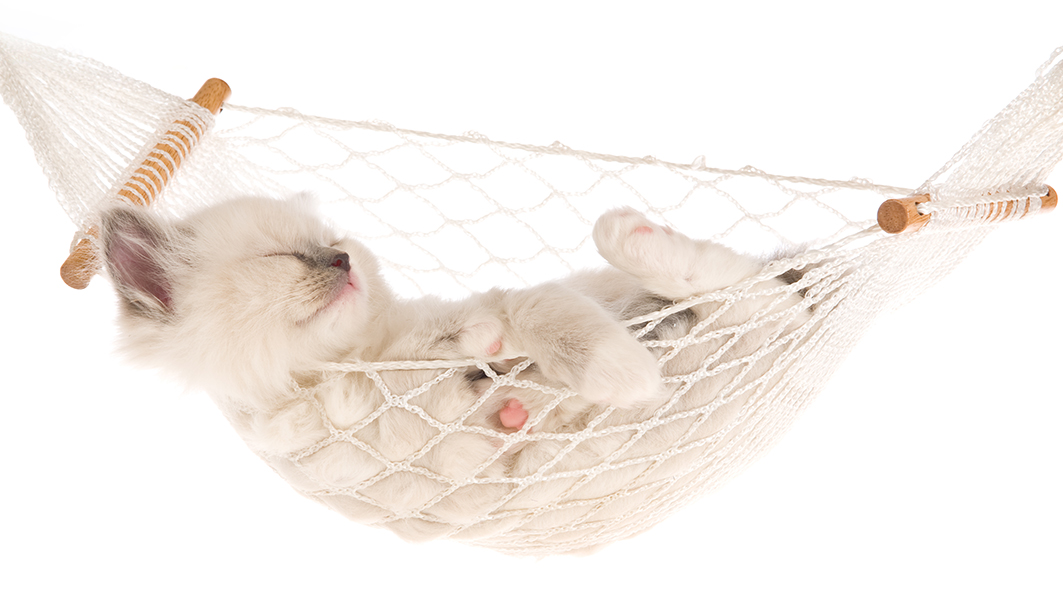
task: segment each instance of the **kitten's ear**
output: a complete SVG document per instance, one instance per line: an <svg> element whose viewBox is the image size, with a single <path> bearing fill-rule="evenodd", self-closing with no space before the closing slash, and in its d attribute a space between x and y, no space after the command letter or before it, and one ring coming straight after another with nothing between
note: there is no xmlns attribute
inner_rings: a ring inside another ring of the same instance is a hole
<svg viewBox="0 0 1063 590"><path fill-rule="evenodd" d="M101 227L103 255L110 275L121 295L137 310L153 316L168 316L172 310L172 278L169 267L172 259L170 246L166 231L149 213L130 206L117 206L103 212Z"/></svg>

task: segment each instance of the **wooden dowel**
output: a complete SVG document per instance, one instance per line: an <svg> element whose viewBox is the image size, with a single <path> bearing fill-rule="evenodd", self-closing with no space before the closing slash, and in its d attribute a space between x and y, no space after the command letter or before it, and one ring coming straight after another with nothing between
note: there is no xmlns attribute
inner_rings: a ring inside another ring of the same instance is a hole
<svg viewBox="0 0 1063 590"><path fill-rule="evenodd" d="M150 153L117 193L133 204L148 205L156 199L200 138L198 128L191 121L177 119L164 134L178 145L177 150L170 141L157 143ZM101 263L89 238L81 239L61 267L60 274L65 283L74 289L84 289L98 270ZM216 115L231 92L230 86L220 79L212 78L205 83L191 100ZM86 233L98 239L98 227L91 227Z"/></svg>
<svg viewBox="0 0 1063 590"><path fill-rule="evenodd" d="M892 234L916 231L924 226L930 219L931 215L919 213L917 205L930 201L930 195L918 195L901 199L891 199L882 203L878 211L878 225L885 231ZM1054 188L1049 186L1046 196L1032 197L1025 200L1003 200L989 206L983 216L983 220L990 221L998 219L1011 218L1019 207L1025 209L1017 216L1020 218L1030 214L1033 209L1043 213L1054 209L1058 203L1058 196ZM1032 199L1040 199L1040 208L1032 207Z"/></svg>
<svg viewBox="0 0 1063 590"><path fill-rule="evenodd" d="M895 234L919 229L929 221L930 216L919 213L917 209L918 204L930 201L929 195L918 195L901 199L889 199L881 204L877 216L879 225L884 231Z"/></svg>

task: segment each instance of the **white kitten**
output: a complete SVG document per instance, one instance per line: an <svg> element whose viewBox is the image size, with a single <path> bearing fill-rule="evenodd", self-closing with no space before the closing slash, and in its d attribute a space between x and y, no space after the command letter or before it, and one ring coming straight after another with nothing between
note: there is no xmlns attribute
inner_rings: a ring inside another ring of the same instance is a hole
<svg viewBox="0 0 1063 590"><path fill-rule="evenodd" d="M604 257L616 267L575 275L563 281L519 290L491 290L458 302L429 298L406 300L395 297L381 278L375 258L358 242L336 233L310 213L304 202L252 198L232 200L171 224L138 207L116 206L103 213L101 238L106 266L122 299L121 323L127 351L150 365L166 369L187 383L208 391L245 440L297 488L358 521L385 524L408 538L422 539L453 531L448 523L473 524L515 487L496 479L530 475L561 454L567 469L610 453L629 436L602 437L566 455L559 440L546 439L520 445L505 442L514 431L565 432L581 428L597 406L629 408L610 417L616 423L654 412L676 387L662 388L657 356L633 338L620 322L689 296L731 285L759 272L763 264L715 244L698 242L652 223L630 209L606 213L595 226L594 239ZM746 353L805 320L791 316L721 347L720 342L701 342L665 360L670 375L694 372L717 350L731 357ZM663 323L643 339L677 339L706 318L739 324L769 303L748 299L719 313L720 304L700 304ZM469 358L493 363L483 369L394 371L332 375L322 371L322 363L346 361L440 360ZM549 501L551 487L527 487L506 508ZM503 373L515 367L513 377L547 385L541 388L494 384L484 371ZM683 398L688 407L716 396L720 387L700 384ZM584 490L585 495L620 484L631 475L616 475ZM498 519L466 537L503 529L507 521ZM496 478L441 493L448 483ZM554 387L576 391L579 396L554 396ZM644 451L665 444L647 436Z"/></svg>

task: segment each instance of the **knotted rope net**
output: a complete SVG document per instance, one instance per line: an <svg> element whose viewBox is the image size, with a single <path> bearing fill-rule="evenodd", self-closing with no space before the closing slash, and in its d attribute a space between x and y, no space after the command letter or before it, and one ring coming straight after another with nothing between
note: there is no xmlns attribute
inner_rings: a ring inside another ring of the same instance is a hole
<svg viewBox="0 0 1063 590"><path fill-rule="evenodd" d="M530 389L559 406L575 393L529 379L529 360L506 370L469 360L399 359L390 362L333 364L293 382L291 398L314 409L318 437L286 451L251 448L299 492L361 523L387 527L410 539L451 538L509 553L541 555L583 551L636 534L719 486L767 450L814 397L878 313L910 300L950 271L999 222L1052 206L1045 180L1063 155L1063 70L1058 49L1027 88L918 190L878 185L863 179L831 180L775 175L752 168L726 170L709 167L700 157L689 164L588 152L557 144L542 146L496 141L475 133L449 135L404 129L376 121L348 121L228 104L217 119L201 106L163 92L80 56L0 35L0 89L23 126L61 205L89 242L100 204L115 197L149 160L173 171L152 147L172 140L175 121L188 124L196 141L178 142L180 166L153 207L175 216L237 195L313 193L335 220L381 258L386 278L400 294L457 297L492 287L523 287L603 264L589 236L596 217L611 207L629 206L686 234L750 252L787 254L744 282L627 318L633 333L658 353L670 396L658 406L637 411L596 406L567 428L539 429L543 416L532 416L518 433L494 432L465 423L475 407L458 416L441 416L431 408L432 391L475 366L494 381L484 400L508 387ZM428 458L469 434L493 441L489 450L462 473L437 473ZM881 201L929 194L910 207L924 222L918 231L887 235L875 221ZM353 381L369 385L375 395L371 412L346 416L332 402ZM412 438L381 449L370 442L385 423L402 424ZM690 309L700 318L684 333L658 336ZM221 407L235 425L254 419L246 408ZM796 268L801 279L788 285L774 279Z"/></svg>

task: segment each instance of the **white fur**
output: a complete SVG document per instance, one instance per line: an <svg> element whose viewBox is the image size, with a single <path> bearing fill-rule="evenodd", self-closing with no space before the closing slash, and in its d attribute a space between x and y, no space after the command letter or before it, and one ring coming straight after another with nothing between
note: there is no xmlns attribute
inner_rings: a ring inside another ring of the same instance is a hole
<svg viewBox="0 0 1063 590"><path fill-rule="evenodd" d="M358 521L384 523L407 538L429 538L468 525L459 535L474 539L515 524L504 518L476 524L514 485L505 483L476 483L445 492L448 482L533 475L558 455L565 443L550 438L506 447L514 428L504 427L499 413L513 399L528 413L526 432L572 432L584 426L594 407L620 406L604 425L650 414L672 395L661 383L657 358L619 323L657 304L732 285L758 272L763 265L716 244L698 242L654 224L630 209L604 214L593 231L599 250L613 267L522 290L493 290L459 301L398 299L381 279L376 259L361 244L330 229L303 202L247 198L212 207L177 223L167 223L142 210L120 206L104 212L102 240L107 267L123 300L121 319L127 351L148 364L164 368L186 382L208 390L243 438L296 487ZM318 369L329 361L446 360L472 357L488 362L501 374L528 358L535 363L513 377L547 385L546 389L497 384L462 370L391 371L328 377ZM588 441L566 456L558 468L573 469L589 466L620 447L631 435L621 433ZM509 510L543 505L569 484L553 480L527 487L504 505ZM688 348L664 365L669 375L693 372L721 346L711 342ZM637 475L638 469L604 474L580 490L578 497L606 496ZM741 323L769 303L753 298L728 309L716 321ZM678 422L640 440L643 452L657 452L688 423ZM730 345L729 358L755 350L778 326L769 326ZM720 391L721 385L700 385L687 394L684 407L708 402ZM696 322L718 311L719 304L702 304L692 309ZM549 388L568 388L580 395L559 400ZM355 495L319 495L324 490L353 490ZM415 469L387 473L405 460ZM699 427L711 434L712 423Z"/></svg>

